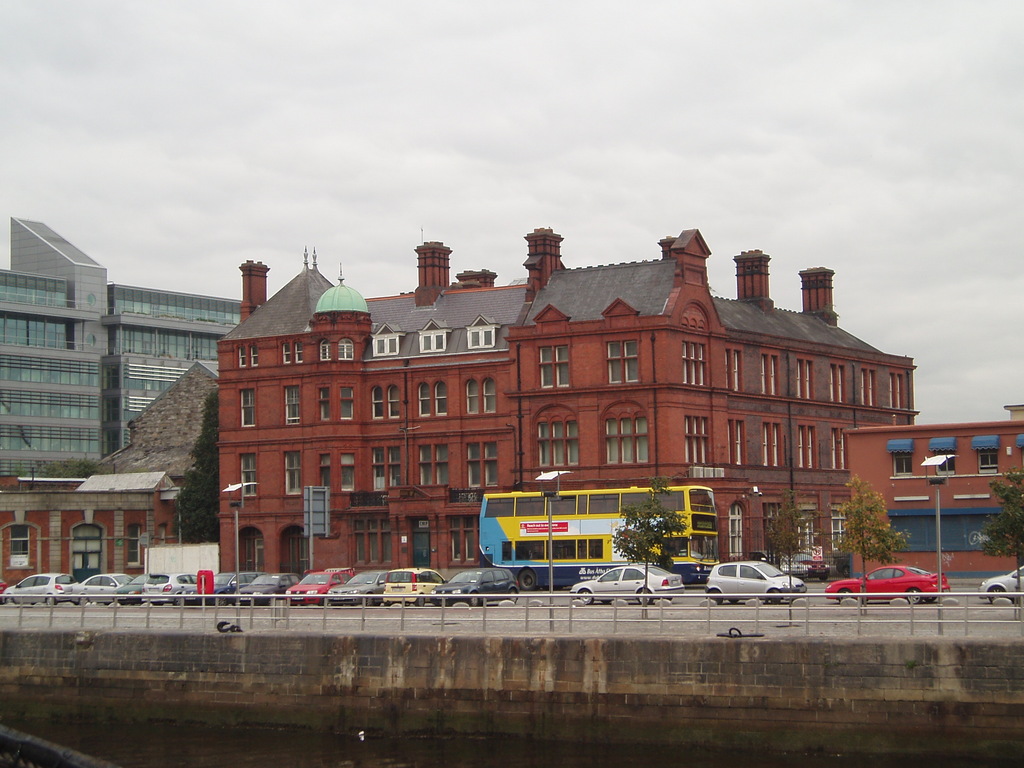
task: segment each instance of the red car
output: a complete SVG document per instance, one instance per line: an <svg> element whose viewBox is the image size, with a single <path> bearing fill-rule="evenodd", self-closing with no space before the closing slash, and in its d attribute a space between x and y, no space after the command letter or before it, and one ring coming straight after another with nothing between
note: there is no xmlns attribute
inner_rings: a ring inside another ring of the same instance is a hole
<svg viewBox="0 0 1024 768"><path fill-rule="evenodd" d="M911 602L934 601L937 597L923 597L920 593L937 593L937 574L912 566L896 565L889 565L877 568L867 573L864 578L854 578L839 580L829 584L824 591L833 595L838 599L845 595L866 592L869 599L890 599L879 595L887 593L902 593ZM942 591L950 591L947 578L943 575Z"/></svg>
<svg viewBox="0 0 1024 768"><path fill-rule="evenodd" d="M288 588L286 592L292 605L309 604L323 604L324 596L331 587L338 586L346 583L355 573L354 568L334 568L317 571L311 571L306 574L299 583Z"/></svg>

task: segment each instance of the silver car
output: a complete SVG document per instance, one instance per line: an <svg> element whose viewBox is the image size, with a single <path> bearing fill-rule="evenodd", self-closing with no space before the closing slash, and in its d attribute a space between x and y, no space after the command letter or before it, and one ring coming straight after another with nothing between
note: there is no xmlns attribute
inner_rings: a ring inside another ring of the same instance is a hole
<svg viewBox="0 0 1024 768"><path fill-rule="evenodd" d="M713 567L704 590L719 604L726 598L732 603L739 602L741 597L732 598L727 596L768 595L767 599L773 601L783 599L782 594L806 593L806 585L801 579L785 574L773 565L763 561L746 561L740 562L721 563Z"/></svg>
<svg viewBox="0 0 1024 768"><path fill-rule="evenodd" d="M331 587L327 593L326 601L328 605L362 605L364 601L368 605L379 605L383 602L380 596L384 592L387 570L379 571L366 571L358 573L345 583Z"/></svg>
<svg viewBox="0 0 1024 768"><path fill-rule="evenodd" d="M1019 591L1018 582L1018 573L1020 577L1020 589L1024 589L1024 565L1021 568L1002 575L989 578L981 582L980 587L980 591L986 593L985 598L991 602L999 593L1004 593L1009 592L1013 593Z"/></svg>
<svg viewBox="0 0 1024 768"><path fill-rule="evenodd" d="M195 595L197 587L195 574L187 573L155 573L148 576L143 592L143 598L152 603L163 603L180 602L185 599L181 595Z"/></svg>
<svg viewBox="0 0 1024 768"><path fill-rule="evenodd" d="M7 603L31 603L42 602L48 605L53 605L60 602L68 602L77 603L79 584L70 574L62 573L43 573L26 577L16 584L10 587L0 596Z"/></svg>
<svg viewBox="0 0 1024 768"><path fill-rule="evenodd" d="M585 605L594 602L609 602L615 598L609 597L601 598L602 594L619 594L628 593L662 595L669 596L674 593L682 593L685 588L681 576L653 565L646 566L647 570L646 587L645 584L644 565L637 564L612 568L596 578L579 582L570 587L570 592L578 597Z"/></svg>
<svg viewBox="0 0 1024 768"><path fill-rule="evenodd" d="M129 574L115 573L113 574L97 574L87 578L81 582L79 590L79 602L109 604L114 602L116 589L130 582L132 578Z"/></svg>

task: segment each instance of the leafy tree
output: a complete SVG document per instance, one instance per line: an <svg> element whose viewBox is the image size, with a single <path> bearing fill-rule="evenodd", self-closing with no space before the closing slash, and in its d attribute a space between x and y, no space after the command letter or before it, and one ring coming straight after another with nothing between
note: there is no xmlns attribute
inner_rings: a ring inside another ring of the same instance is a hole
<svg viewBox="0 0 1024 768"><path fill-rule="evenodd" d="M773 553L779 556L781 564L792 564L793 558L803 550L810 521L810 515L798 506L795 492L787 489L783 493L783 500L779 511L767 520L766 531L769 544Z"/></svg>
<svg viewBox="0 0 1024 768"><path fill-rule="evenodd" d="M39 470L39 477L60 478L86 478L98 474L109 474L113 471L110 466L102 464L99 460L80 458L76 458L48 463Z"/></svg>
<svg viewBox="0 0 1024 768"><path fill-rule="evenodd" d="M191 453L195 464L186 472L176 503L178 515L178 530L179 540L185 543L219 542L219 525L218 516L220 497L218 435L219 431L218 394L215 389L207 397L204 403L200 433Z"/></svg>
<svg viewBox="0 0 1024 768"><path fill-rule="evenodd" d="M984 536L983 551L987 554L995 556L1011 556L1015 558L1018 571L1016 591L1021 592L1021 578L1019 570L1024 561L1024 467L1006 471L1002 478L991 480L990 485L993 492L1001 501L1002 511L988 520L982 530Z"/></svg>
<svg viewBox="0 0 1024 768"><path fill-rule="evenodd" d="M668 540L673 536L684 535L689 531L682 515L664 506L659 497L668 494L666 478L652 478L649 497L642 502L623 506L620 513L621 523L612 536L614 549L629 561L646 565L654 564L671 571L673 565L671 551Z"/></svg>
<svg viewBox="0 0 1024 768"><path fill-rule="evenodd" d="M835 546L837 550L861 556L863 569L866 574L868 561L886 564L894 562L896 558L894 553L906 547L907 535L892 529L883 496L872 488L868 482L854 476L847 485L851 490L851 498L840 506L840 512L845 516L844 533Z"/></svg>

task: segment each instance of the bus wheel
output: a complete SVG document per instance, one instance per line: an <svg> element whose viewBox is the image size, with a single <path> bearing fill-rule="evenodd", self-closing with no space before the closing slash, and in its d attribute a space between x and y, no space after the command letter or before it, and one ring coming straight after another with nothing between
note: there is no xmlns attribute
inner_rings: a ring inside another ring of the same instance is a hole
<svg viewBox="0 0 1024 768"><path fill-rule="evenodd" d="M529 569L525 569L520 572L518 577L519 587L522 591L531 591L536 588L536 584L537 582L535 573Z"/></svg>

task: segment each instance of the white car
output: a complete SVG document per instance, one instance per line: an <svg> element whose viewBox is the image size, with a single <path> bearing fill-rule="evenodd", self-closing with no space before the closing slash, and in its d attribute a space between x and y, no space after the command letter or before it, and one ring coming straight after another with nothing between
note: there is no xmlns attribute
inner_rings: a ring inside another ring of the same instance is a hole
<svg viewBox="0 0 1024 768"><path fill-rule="evenodd" d="M132 580L131 575L120 573L112 574L97 574L87 578L81 582L78 592L80 601L88 603L104 603L108 604L114 602L114 595L118 587L125 585Z"/></svg>
<svg viewBox="0 0 1024 768"><path fill-rule="evenodd" d="M16 584L10 587L0 596L7 603L31 603L42 602L48 605L53 605L60 602L78 603L77 591L80 585L70 574L62 573L43 573L26 577Z"/></svg>
<svg viewBox="0 0 1024 768"><path fill-rule="evenodd" d="M801 579L785 574L773 565L763 561L736 562L721 563L713 567L704 590L720 604L724 598L736 603L744 596L765 594L770 599L782 600L782 594L806 593L806 585ZM732 599L731 595L739 596Z"/></svg>
<svg viewBox="0 0 1024 768"><path fill-rule="evenodd" d="M195 595L197 590L196 575L189 573L162 573L160 574L149 574L143 592L143 598L152 603L179 603L185 599L178 596L185 595Z"/></svg>
<svg viewBox="0 0 1024 768"><path fill-rule="evenodd" d="M602 594L616 594L620 595L624 593L666 595L683 592L685 588L681 576L667 571L655 565L646 565L647 571L646 588L644 575L645 565L636 564L612 568L596 578L576 583L570 588L570 592L575 595L585 604L596 602L610 602L614 597L601 598Z"/></svg>
<svg viewBox="0 0 1024 768"><path fill-rule="evenodd" d="M986 593L986 597L990 602L996 597L995 593L1018 592L1018 571L1020 575L1020 589L1024 592L1024 565L1021 568L1002 575L989 578L981 582L980 587L980 591Z"/></svg>

